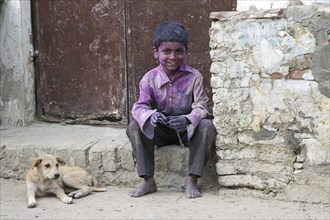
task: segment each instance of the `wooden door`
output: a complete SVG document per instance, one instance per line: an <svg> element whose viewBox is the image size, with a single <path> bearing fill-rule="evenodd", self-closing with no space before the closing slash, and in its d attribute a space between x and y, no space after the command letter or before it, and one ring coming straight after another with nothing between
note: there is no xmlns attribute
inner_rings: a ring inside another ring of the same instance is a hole
<svg viewBox="0 0 330 220"><path fill-rule="evenodd" d="M127 116L127 84L125 66L125 60L126 54L124 1L120 0L103 1L97 0L32 0L35 47L39 54L36 58L37 96L38 117L49 121L72 120L76 122L99 123L118 122L125 123Z"/></svg>

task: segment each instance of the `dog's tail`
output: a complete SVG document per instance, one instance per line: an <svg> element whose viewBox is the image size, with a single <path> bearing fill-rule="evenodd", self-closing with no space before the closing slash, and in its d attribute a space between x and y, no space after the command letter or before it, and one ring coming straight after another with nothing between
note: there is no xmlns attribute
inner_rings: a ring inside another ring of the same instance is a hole
<svg viewBox="0 0 330 220"><path fill-rule="evenodd" d="M96 192L103 192L108 190L106 188L102 188L98 187L98 182L96 178L94 177L92 177L92 186L90 186L91 191Z"/></svg>
<svg viewBox="0 0 330 220"><path fill-rule="evenodd" d="M103 192L108 190L105 188L94 187L90 187L93 192Z"/></svg>

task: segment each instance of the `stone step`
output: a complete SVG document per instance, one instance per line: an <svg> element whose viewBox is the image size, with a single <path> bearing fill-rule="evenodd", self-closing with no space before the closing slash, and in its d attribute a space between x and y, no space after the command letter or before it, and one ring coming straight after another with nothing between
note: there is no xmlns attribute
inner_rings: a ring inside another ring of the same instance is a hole
<svg viewBox="0 0 330 220"><path fill-rule="evenodd" d="M0 177L5 178L25 179L26 172L30 167L32 158L40 154L48 153L62 157L69 166L79 166L86 169L96 176L101 185L106 185L132 187L136 186L141 180L137 175L135 165L133 161L131 145L125 133L125 128L118 128L103 126L77 125L64 125L52 123L38 123L25 127L1 127L0 172ZM155 149L156 172L155 175L156 181L159 187L173 187L178 188L182 187L185 177L187 173L189 150L176 145L171 145ZM205 168L204 175L199 184L204 188L209 188L217 185L217 177L214 158L213 157Z"/></svg>

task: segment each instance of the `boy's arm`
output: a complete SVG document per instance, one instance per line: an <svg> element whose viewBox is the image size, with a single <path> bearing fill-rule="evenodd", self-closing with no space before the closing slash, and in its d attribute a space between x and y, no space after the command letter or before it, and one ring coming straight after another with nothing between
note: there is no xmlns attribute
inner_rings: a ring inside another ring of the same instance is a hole
<svg viewBox="0 0 330 220"><path fill-rule="evenodd" d="M197 78L194 88L193 95L194 101L192 104L192 110L189 114L185 115L184 116L190 121L194 128L195 127L196 127L200 121L202 119L206 118L209 114L208 108L207 106L208 98L205 91L202 76L201 76Z"/></svg>
<svg viewBox="0 0 330 220"><path fill-rule="evenodd" d="M153 136L153 130L154 128L148 123L151 115L155 112L156 112L156 109L152 109L151 105L152 101L150 84L149 84L147 79L145 76L141 81L139 85L140 94L139 95L139 99L134 104L132 110L132 114L133 118L137 121L140 127L140 128L143 132L148 138L152 138Z"/></svg>

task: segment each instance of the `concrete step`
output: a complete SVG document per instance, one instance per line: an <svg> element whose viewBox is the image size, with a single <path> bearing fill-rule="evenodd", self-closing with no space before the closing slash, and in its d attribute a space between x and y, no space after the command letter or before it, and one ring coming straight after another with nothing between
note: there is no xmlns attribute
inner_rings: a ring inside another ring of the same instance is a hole
<svg viewBox="0 0 330 220"><path fill-rule="evenodd" d="M32 158L39 154L48 153L62 157L69 166L79 166L85 168L98 178L100 185L134 187L142 180L137 176L136 169L132 156L132 151L130 143L125 133L125 128L117 128L105 126L75 125L64 125L53 123L36 123L32 125L24 127L1 127L0 172L0 177L5 178L25 179L26 172L30 167ZM167 188L170 187L181 188L184 182L184 179L187 173L189 150L176 145L173 145L155 149L156 165L156 171L155 176L158 186ZM204 188L212 188L217 186L217 176L215 168L215 160L213 157L205 168L204 175L199 182L200 186Z"/></svg>

